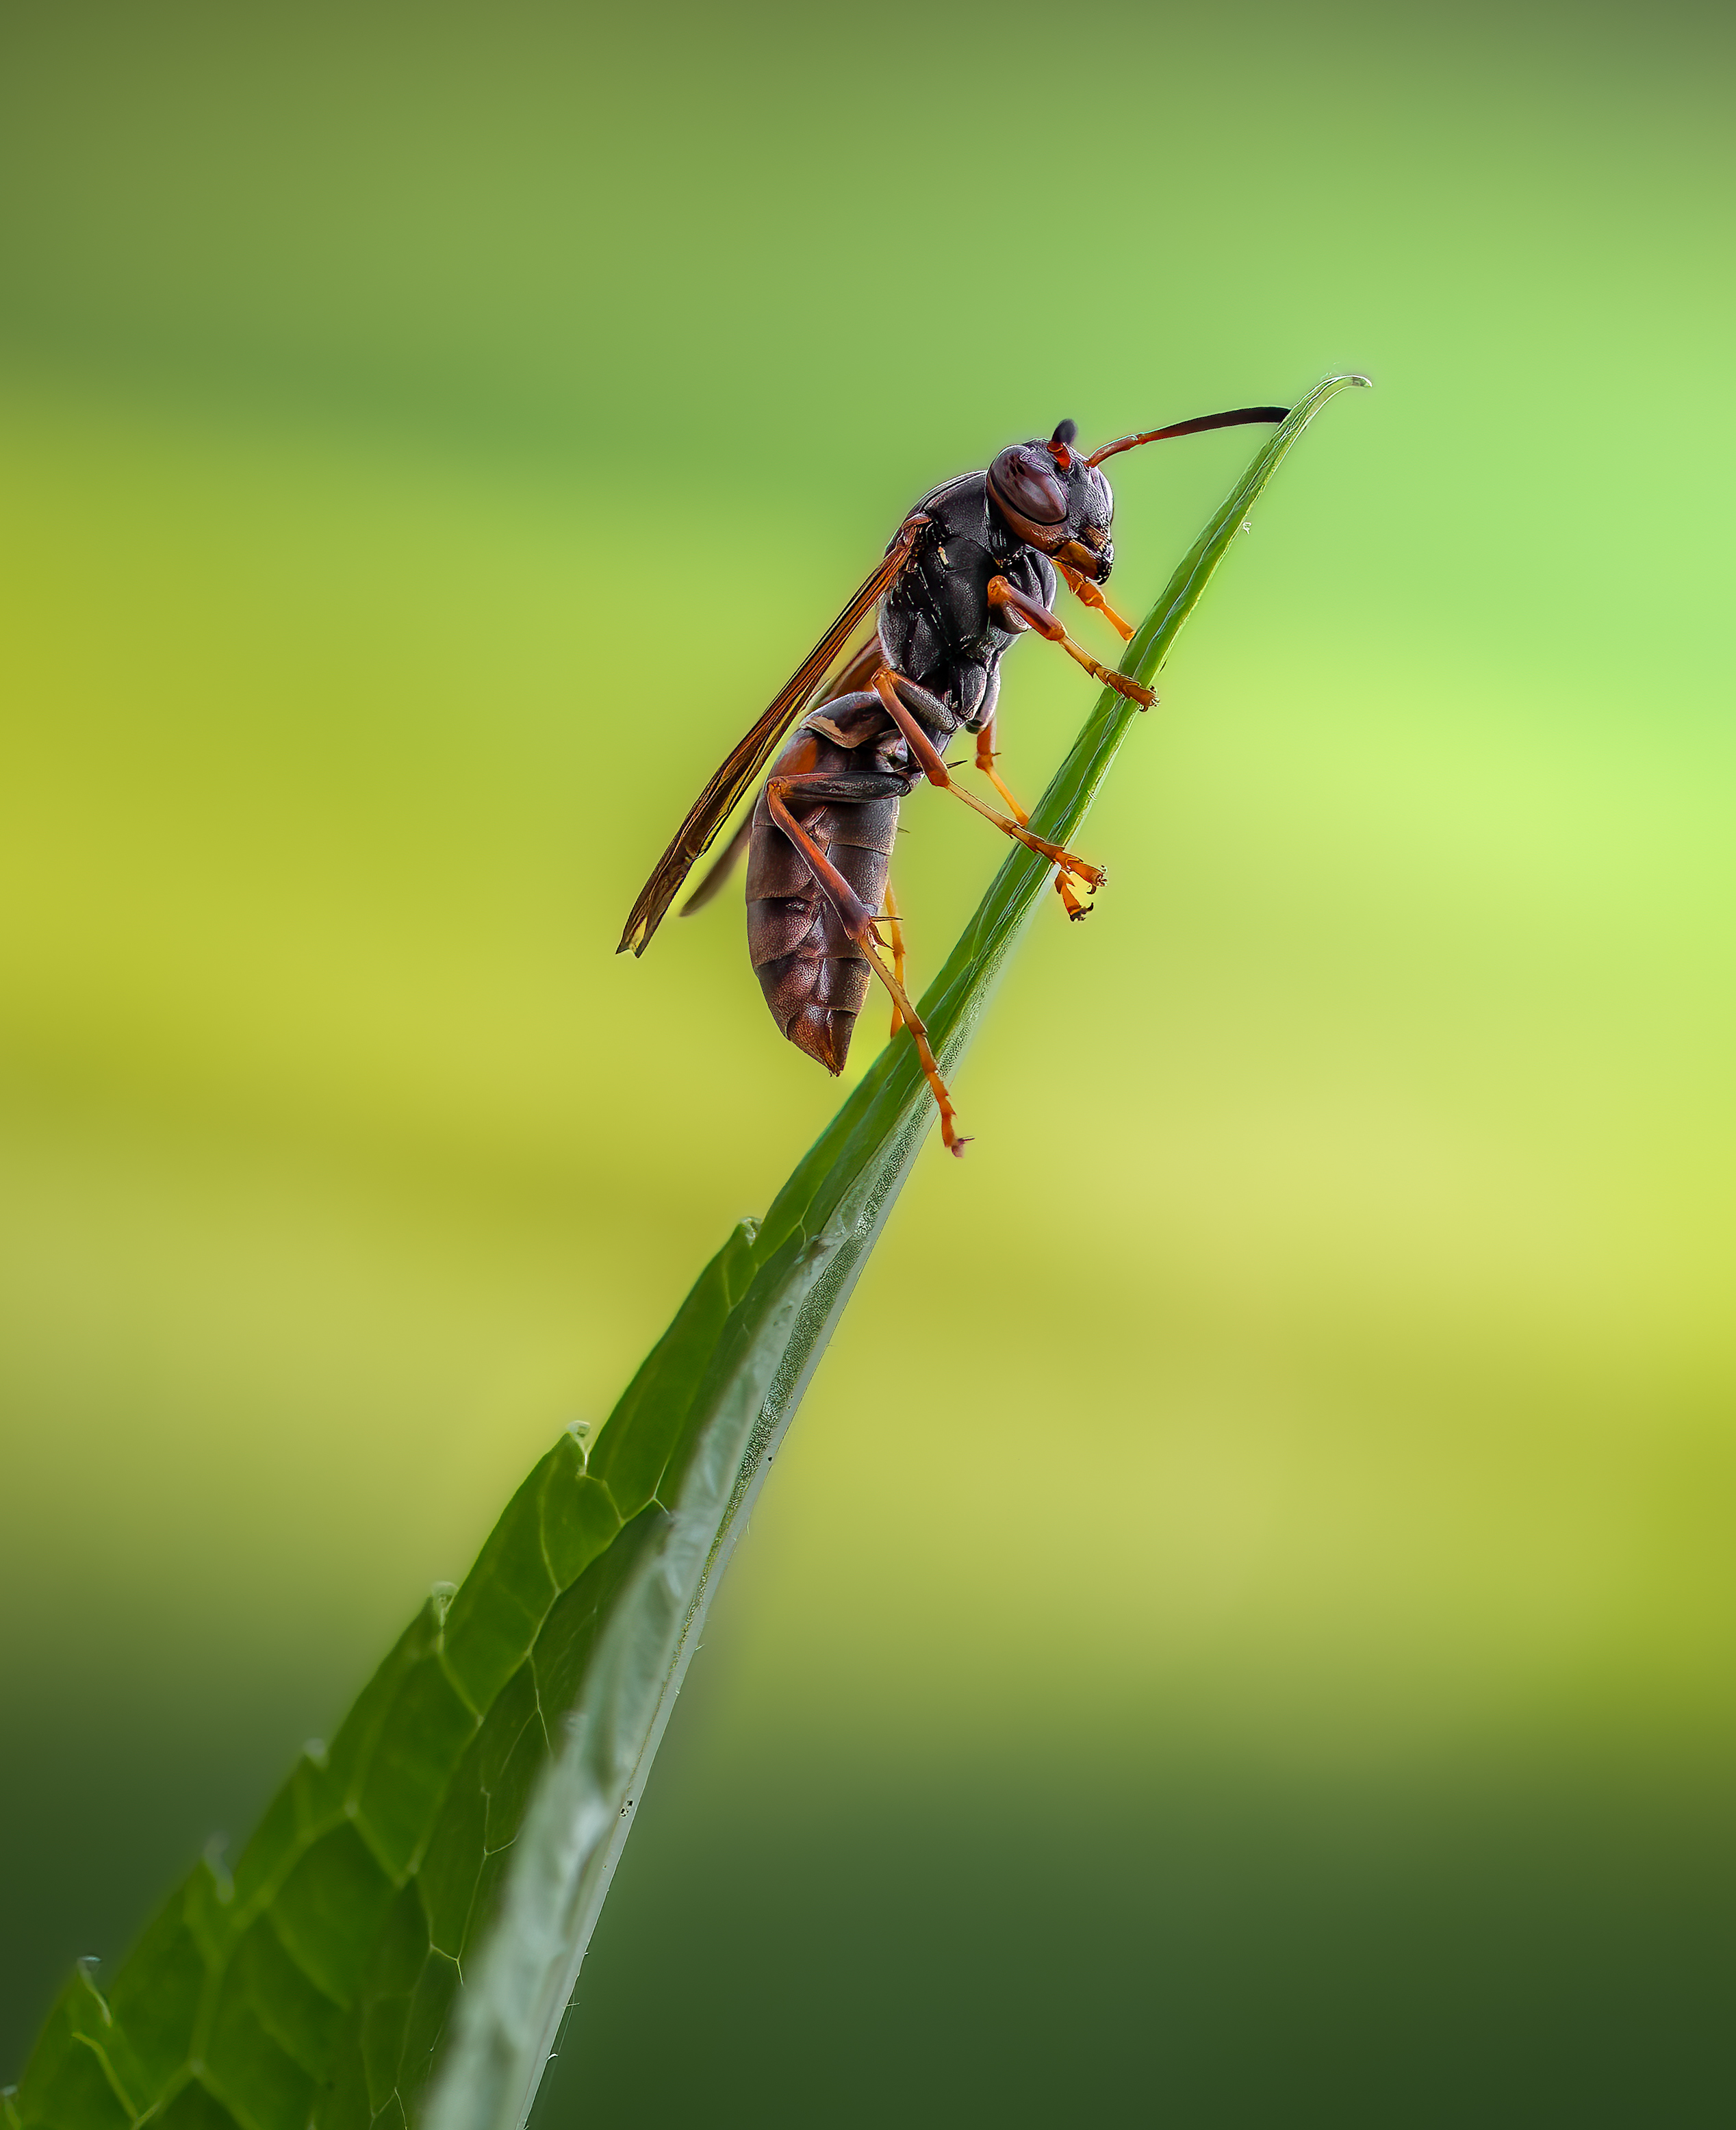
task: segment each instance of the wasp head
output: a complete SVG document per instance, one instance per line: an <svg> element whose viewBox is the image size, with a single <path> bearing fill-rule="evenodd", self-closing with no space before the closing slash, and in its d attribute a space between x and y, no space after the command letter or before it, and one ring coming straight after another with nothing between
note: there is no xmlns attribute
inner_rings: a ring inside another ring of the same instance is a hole
<svg viewBox="0 0 1736 2130"><path fill-rule="evenodd" d="M1047 442L1037 440L1007 448L996 457L986 475L990 506L1016 537L1053 558L1065 562L1095 583L1107 581L1113 565L1112 524L1114 503L1109 485L1097 466L1073 448L1077 426L1066 419Z"/></svg>

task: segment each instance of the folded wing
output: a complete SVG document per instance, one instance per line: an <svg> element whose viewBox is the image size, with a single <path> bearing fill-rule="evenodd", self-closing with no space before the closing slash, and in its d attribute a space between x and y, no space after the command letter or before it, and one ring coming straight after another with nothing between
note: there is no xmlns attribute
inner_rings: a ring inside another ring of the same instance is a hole
<svg viewBox="0 0 1736 2130"><path fill-rule="evenodd" d="M912 552L925 518L917 513L901 528L879 567L870 575L751 728L740 740L711 778L640 893L627 922L618 950L642 954L688 874L770 759L785 732L804 710L859 622L894 584Z"/></svg>

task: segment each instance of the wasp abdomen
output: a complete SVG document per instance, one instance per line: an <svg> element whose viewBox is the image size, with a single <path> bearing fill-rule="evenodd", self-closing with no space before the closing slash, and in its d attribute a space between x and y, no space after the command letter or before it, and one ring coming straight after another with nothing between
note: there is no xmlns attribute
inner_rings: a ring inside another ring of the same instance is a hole
<svg viewBox="0 0 1736 2130"><path fill-rule="evenodd" d="M846 1063L856 1019L871 981L868 963L822 891L806 857L772 819L763 789L752 815L746 886L749 951L770 1010L787 1039L836 1075ZM785 800L792 816L866 907L877 913L882 905L899 809L899 797L883 795L885 771L873 775L877 794L859 800L804 800L796 789ZM770 772L770 782L785 777L847 778L878 770L866 740L847 747L824 731L800 727Z"/></svg>

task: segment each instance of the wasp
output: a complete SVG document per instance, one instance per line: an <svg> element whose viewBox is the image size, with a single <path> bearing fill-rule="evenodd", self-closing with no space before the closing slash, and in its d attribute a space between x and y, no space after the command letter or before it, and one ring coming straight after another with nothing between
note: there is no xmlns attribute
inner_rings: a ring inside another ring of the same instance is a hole
<svg viewBox="0 0 1736 2130"><path fill-rule="evenodd" d="M707 785L636 900L618 950L642 953L691 869L770 762L755 805L681 913L689 914L716 894L746 847L749 952L770 1012L787 1039L835 1075L842 1072L870 981L877 978L893 1000L892 1034L908 1026L951 1153L966 1145L925 1028L906 992L904 938L888 875L900 801L925 777L1056 867L1055 887L1069 919L1086 917L1105 871L1037 835L994 767L1001 660L1021 636L1033 632L1057 646L1099 682L1148 709L1152 691L1100 663L1071 638L1053 610L1059 577L1127 642L1134 632L1102 595L1113 566L1114 498L1102 463L1128 449L1207 430L1284 420L1285 408L1232 409L1119 438L1087 455L1074 450L1077 425L1064 419L1049 437L1009 447L986 470L964 474L929 491L907 515L875 569ZM975 762L1004 804L1004 813L956 781L945 751L961 731L975 735ZM858 650L848 647L871 611L875 625Z"/></svg>

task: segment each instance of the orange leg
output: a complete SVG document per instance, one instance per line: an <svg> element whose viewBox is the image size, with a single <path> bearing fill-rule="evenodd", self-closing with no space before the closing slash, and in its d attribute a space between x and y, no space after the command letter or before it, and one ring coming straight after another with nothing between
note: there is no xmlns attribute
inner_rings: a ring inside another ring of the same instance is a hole
<svg viewBox="0 0 1736 2130"><path fill-rule="evenodd" d="M1154 693L1128 676L1109 671L1072 640L1057 618L1035 599L1015 590L1004 576L991 577L986 592L990 608L997 608L1013 627L1028 627L1059 646L1100 682L1148 709L1157 700Z"/></svg>
<svg viewBox="0 0 1736 2130"><path fill-rule="evenodd" d="M1092 893L1107 880L1105 872L1056 844L1036 836L1028 828L985 804L952 779L947 766L919 723L900 698L900 689L928 704L932 713L945 715L944 706L915 684L883 668L874 676L873 685L929 781L948 790L1011 838L1049 859L1083 883Z"/></svg>
<svg viewBox="0 0 1736 2130"><path fill-rule="evenodd" d="M832 796L831 788L842 780L802 776L771 778L765 788L768 809L774 821L801 853L821 889L875 975L888 989L903 1020L913 1034L919 1064L938 1109L945 1146L957 1157L970 1140L956 1131L956 1110L939 1070L927 1031L896 972L881 958L875 917L787 809L785 793L806 787L816 796Z"/></svg>
<svg viewBox="0 0 1736 2130"><path fill-rule="evenodd" d="M905 981L906 953L900 916L889 876L884 895L884 915L888 926L894 977L901 986ZM894 1038L904 1024L901 1010L894 1001L889 1034Z"/></svg>
<svg viewBox="0 0 1736 2130"><path fill-rule="evenodd" d="M1012 817L1022 827L1028 825L1029 812L1020 806L994 768L996 724L992 717L978 732L976 741L975 767L988 777L1001 797Z"/></svg>
<svg viewBox="0 0 1736 2130"><path fill-rule="evenodd" d="M1056 566L1076 597L1085 605L1099 611L1125 641L1130 641L1134 633L1133 625L1125 620L1108 602L1096 585L1069 564L1057 561Z"/></svg>
<svg viewBox="0 0 1736 2130"><path fill-rule="evenodd" d="M1014 819L1022 826L1028 824L1029 814L1018 804L994 768L996 721L994 718L978 732L975 767L990 778ZM1078 921L1090 915L1094 905L1080 900L1074 891L1066 869L1057 868L1054 886L1069 920Z"/></svg>

